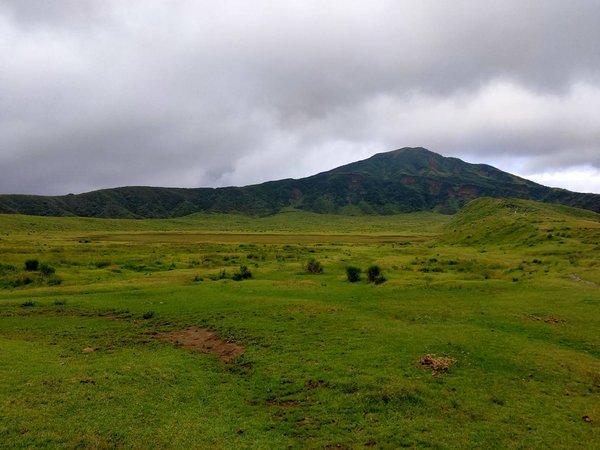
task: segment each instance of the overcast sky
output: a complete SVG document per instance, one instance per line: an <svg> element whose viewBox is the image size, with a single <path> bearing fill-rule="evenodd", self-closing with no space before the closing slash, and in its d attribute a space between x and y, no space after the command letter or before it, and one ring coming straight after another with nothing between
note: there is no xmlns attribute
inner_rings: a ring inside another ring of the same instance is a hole
<svg viewBox="0 0 600 450"><path fill-rule="evenodd" d="M237 0L0 0L0 193L68 194L115 186L140 185L189 187L243 185L290 177L303 177L382 152L408 146L421 146L446 156L455 156L472 163L486 163L544 184L584 192L600 192L600 1L596 0L326 0Z"/></svg>

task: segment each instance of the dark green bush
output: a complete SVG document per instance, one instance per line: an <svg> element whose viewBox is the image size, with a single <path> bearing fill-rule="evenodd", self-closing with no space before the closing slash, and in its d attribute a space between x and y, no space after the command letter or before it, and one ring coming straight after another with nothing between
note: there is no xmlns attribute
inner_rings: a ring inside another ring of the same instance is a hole
<svg viewBox="0 0 600 450"><path fill-rule="evenodd" d="M233 274L232 279L236 281L240 281L246 279L252 278L252 274L250 270L245 265L241 265L243 266L240 266L239 271Z"/></svg>
<svg viewBox="0 0 600 450"><path fill-rule="evenodd" d="M369 282L372 282L376 284L381 284L386 281L386 279L381 272L381 269L376 265L372 265L368 268L367 273L367 277Z"/></svg>
<svg viewBox="0 0 600 450"><path fill-rule="evenodd" d="M377 277L381 275L381 271L378 265L371 265L367 270L367 277L369 282L374 282Z"/></svg>
<svg viewBox="0 0 600 450"><path fill-rule="evenodd" d="M43 263L39 265L39 269L42 275L47 276L53 275L55 273L55 269L52 267L46 264Z"/></svg>
<svg viewBox="0 0 600 450"><path fill-rule="evenodd" d="M148 319L152 319L150 318L154 317L154 311L148 311L144 313L142 317L147 320Z"/></svg>
<svg viewBox="0 0 600 450"><path fill-rule="evenodd" d="M323 268L320 262L313 258L312 258L305 264L305 269L308 273L317 274L323 273Z"/></svg>
<svg viewBox="0 0 600 450"><path fill-rule="evenodd" d="M39 268L39 261L36 259L30 259L25 261L24 266L26 271L37 271Z"/></svg>
<svg viewBox="0 0 600 450"><path fill-rule="evenodd" d="M353 266L348 266L346 269L346 275L349 282L356 282L360 280L361 269L357 267Z"/></svg>

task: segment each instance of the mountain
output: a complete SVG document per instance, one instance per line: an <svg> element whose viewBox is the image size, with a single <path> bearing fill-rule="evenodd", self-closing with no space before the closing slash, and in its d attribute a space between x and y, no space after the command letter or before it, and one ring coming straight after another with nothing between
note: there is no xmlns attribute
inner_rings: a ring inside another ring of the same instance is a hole
<svg viewBox="0 0 600 450"><path fill-rule="evenodd" d="M361 214L388 214L418 211L435 211L451 214L457 211L470 200L481 197L515 198L562 204L600 212L600 195L576 193L561 189L550 188L507 173L488 165L467 163L456 158L445 157L422 148L405 148L375 155L370 158L302 179L287 179L243 187L199 188L123 187L62 196L0 195L0 213L15 213L35 215L131 218L158 218L182 216L201 211L218 212L234 212L257 215L273 214L284 208L293 208L322 213Z"/></svg>

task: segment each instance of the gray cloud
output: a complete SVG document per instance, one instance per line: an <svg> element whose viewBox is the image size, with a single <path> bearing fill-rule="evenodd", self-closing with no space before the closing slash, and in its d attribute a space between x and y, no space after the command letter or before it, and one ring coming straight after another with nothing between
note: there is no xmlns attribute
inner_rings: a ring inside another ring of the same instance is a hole
<svg viewBox="0 0 600 450"><path fill-rule="evenodd" d="M352 2L223 1L95 0L56 0L49 2L6 0L0 6L0 192L55 194L126 185L211 186L254 183L279 178L305 176L376 153L404 146L424 146L443 154L491 164L526 175L558 173L583 167L600 177L600 132L594 117L600 109L600 4L594 0L468 1L390 1Z"/></svg>

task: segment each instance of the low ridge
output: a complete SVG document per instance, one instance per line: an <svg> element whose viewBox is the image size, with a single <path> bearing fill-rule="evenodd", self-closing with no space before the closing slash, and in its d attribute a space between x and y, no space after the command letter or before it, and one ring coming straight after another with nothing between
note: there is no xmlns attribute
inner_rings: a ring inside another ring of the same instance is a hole
<svg viewBox="0 0 600 450"><path fill-rule="evenodd" d="M77 195L51 196L23 195L0 195L0 213L13 213L33 215L127 218L157 218L178 217L201 211L232 212L259 215L273 214L284 208L292 208L321 213L356 214L390 214L419 211L435 211L450 214L455 213L470 200L481 197L529 199L549 203L556 203L600 212L600 195L578 193L547 187L502 171L489 165L468 163L456 158L446 157L422 148L405 148L377 154L367 159L346 165L302 179L287 179L243 187L201 188L124 187L94 191Z"/></svg>
<svg viewBox="0 0 600 450"><path fill-rule="evenodd" d="M572 238L594 244L600 241L600 214L585 210L557 204L550 204L520 199L503 199L484 197L471 201L459 211L445 227L441 240L446 243L490 245L497 244L514 246L565 243Z"/></svg>

